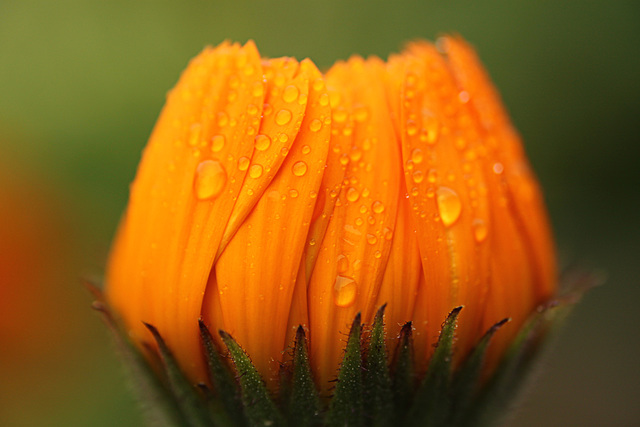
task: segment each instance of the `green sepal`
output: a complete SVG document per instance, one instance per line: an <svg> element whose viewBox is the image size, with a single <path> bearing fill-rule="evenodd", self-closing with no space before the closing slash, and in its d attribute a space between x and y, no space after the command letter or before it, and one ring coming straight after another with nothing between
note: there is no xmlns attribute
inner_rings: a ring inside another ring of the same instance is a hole
<svg viewBox="0 0 640 427"><path fill-rule="evenodd" d="M342 363L338 373L337 382L334 395L331 399L325 425L330 426L360 426L364 425L363 414L364 405L363 396L362 359L361 350L361 333L362 329L361 320L361 314L358 313L353 322L350 331Z"/></svg>
<svg viewBox="0 0 640 427"><path fill-rule="evenodd" d="M248 356L238 343L226 332L221 330L219 333L228 350L235 367L241 391L241 396L245 415L248 421L249 425L271 426L276 427L285 425L285 421L271 398L263 380Z"/></svg>
<svg viewBox="0 0 640 427"><path fill-rule="evenodd" d="M478 391L481 380L481 375L487 349L491 340L494 335L503 325L511 320L507 318L500 321L493 325L484 335L479 342L473 349L467 358L452 379L451 394L453 398L449 425L453 426L474 425L474 420L469 420L467 416Z"/></svg>
<svg viewBox="0 0 640 427"><path fill-rule="evenodd" d="M415 378L413 358L413 349L412 322L408 322L403 325L400 332L398 347L397 346L393 364L394 367L392 385L392 390L395 408L395 419L404 419L409 410L415 390Z"/></svg>
<svg viewBox="0 0 640 427"><path fill-rule="evenodd" d="M208 400L211 413L213 418L218 420L217 424L235 426L243 426L247 423L242 410L242 403L237 384L230 368L221 358L221 353L214 341L209 330L203 321L199 319L199 325L200 333L204 349L204 354L207 361L209 379L213 387Z"/></svg>
<svg viewBox="0 0 640 427"><path fill-rule="evenodd" d="M91 307L100 314L115 342L135 395L141 404L144 416L150 425L165 427L174 427L187 425L172 395L158 377L142 354L124 334L115 319L108 306L104 301L102 293L98 287L90 282L83 283L96 298Z"/></svg>
<svg viewBox="0 0 640 427"><path fill-rule="evenodd" d="M187 425L193 427L203 427L210 426L209 415L208 411L200 394L189 382L180 369L174 357L156 328L152 325L145 323L144 324L153 336L157 344L163 362L168 383L175 400L183 415Z"/></svg>
<svg viewBox="0 0 640 427"><path fill-rule="evenodd" d="M289 425L302 427L309 426L317 426L322 425L322 418L321 414L322 410L321 403L312 375L308 353L305 333L303 327L299 326L296 332L296 337L293 352L293 362L289 394L288 399L288 417Z"/></svg>
<svg viewBox="0 0 640 427"><path fill-rule="evenodd" d="M395 425L391 377L390 376L388 364L388 355L385 341L384 324L383 318L386 304L377 311L372 327L368 352L366 359L364 381L364 388L366 405L367 409L365 414L366 418L370 419L370 425L382 427Z"/></svg>
<svg viewBox="0 0 640 427"><path fill-rule="evenodd" d="M573 290L565 295L540 306L523 326L503 357L496 371L479 394L473 405L467 413L467 425L495 425L506 413L515 400L514 398L530 376L532 369L541 356L542 350L548 347L547 343L552 339L553 332L559 328L568 315L575 304L589 287L578 287L572 283ZM595 283L590 275L590 288Z"/></svg>
<svg viewBox="0 0 640 427"><path fill-rule="evenodd" d="M447 425L450 408L449 392L451 373L451 359L457 318L462 308L461 306L452 310L443 324L437 344L428 366L425 377L416 393L415 399L408 415L408 425L438 427Z"/></svg>

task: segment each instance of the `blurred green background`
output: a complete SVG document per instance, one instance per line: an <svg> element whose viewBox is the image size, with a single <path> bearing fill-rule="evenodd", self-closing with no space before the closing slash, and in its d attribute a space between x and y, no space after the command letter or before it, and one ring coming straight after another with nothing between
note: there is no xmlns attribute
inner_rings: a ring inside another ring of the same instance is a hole
<svg viewBox="0 0 640 427"><path fill-rule="evenodd" d="M458 32L474 44L491 74L527 144L526 149L544 187L562 260L606 271L607 284L590 292L576 311L547 359L542 373L507 425L512 426L640 426L640 326L640 166L640 3L636 0L582 1L353 1L157 1L0 0L0 177L7 178L1 184L23 198L0 200L0 226L5 234L15 229L15 221L25 221L33 235L18 240L34 243L19 274L34 276L13 294L23 305L8 300L0 317L7 338L18 323L25 330L0 344L0 426L137 426L143 422L104 326L90 307L91 298L79 282L81 277L99 277L142 150L167 93L189 60L205 46L227 39L243 42L253 37L263 55L310 57L322 68L354 53L386 56L413 38L433 38L444 32Z"/></svg>

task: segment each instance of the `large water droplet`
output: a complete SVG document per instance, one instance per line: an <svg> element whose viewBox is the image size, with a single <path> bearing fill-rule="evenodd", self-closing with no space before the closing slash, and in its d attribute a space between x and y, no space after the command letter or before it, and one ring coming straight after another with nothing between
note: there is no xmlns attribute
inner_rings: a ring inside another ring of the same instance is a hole
<svg viewBox="0 0 640 427"><path fill-rule="evenodd" d="M322 122L318 119L314 119L310 122L309 127L309 129L314 132L316 132L320 130L322 126Z"/></svg>
<svg viewBox="0 0 640 427"><path fill-rule="evenodd" d="M411 159L415 164L419 164L423 161L424 157L423 151L419 148L415 148L412 152L411 155Z"/></svg>
<svg viewBox="0 0 640 427"><path fill-rule="evenodd" d="M385 208L383 203L380 201L374 201L372 205L372 211L378 214L383 212Z"/></svg>
<svg viewBox="0 0 640 427"><path fill-rule="evenodd" d="M453 190L447 187L439 187L436 192L437 196L436 200L441 219L445 227L449 227L456 222L460 215L462 207L461 201L457 193Z"/></svg>
<svg viewBox="0 0 640 427"><path fill-rule="evenodd" d="M211 150L214 152L218 152L222 150L225 144L225 136L223 135L216 135L211 138Z"/></svg>
<svg viewBox="0 0 640 427"><path fill-rule="evenodd" d="M220 162L216 160L207 160L202 162L198 165L194 179L194 189L197 198L201 200L211 199L219 195L222 191L226 183L227 177L226 171Z"/></svg>
<svg viewBox="0 0 640 427"><path fill-rule="evenodd" d="M349 262L348 258L344 255L340 254L342 255L338 255L336 262L337 271L341 274L346 272L348 270L349 266Z"/></svg>
<svg viewBox="0 0 640 427"><path fill-rule="evenodd" d="M305 175L307 171L308 168L306 163L302 161L297 161L292 167L292 173L296 176L300 177Z"/></svg>
<svg viewBox="0 0 640 427"><path fill-rule="evenodd" d="M282 109L282 110L277 111L275 120L276 124L280 125L281 126L285 125L290 122L292 118L292 112L286 109Z"/></svg>
<svg viewBox="0 0 640 427"><path fill-rule="evenodd" d="M250 177L255 179L259 178L262 174L263 173L263 169L262 165L257 164L253 164L249 169L249 175Z"/></svg>
<svg viewBox="0 0 640 427"><path fill-rule="evenodd" d="M299 91L297 87L293 85L288 85L290 86L285 87L282 97L285 102L290 103L294 101L298 98L299 94Z"/></svg>
<svg viewBox="0 0 640 427"><path fill-rule="evenodd" d="M355 188L351 187L347 190L346 195L346 197L348 201L353 202L357 201L359 199L360 195L358 191Z"/></svg>
<svg viewBox="0 0 640 427"><path fill-rule="evenodd" d="M238 159L238 169L241 171L246 171L248 168L250 163L250 159L248 157L244 156Z"/></svg>
<svg viewBox="0 0 640 427"><path fill-rule="evenodd" d="M480 219L475 219L473 222L473 227L474 237L476 242L480 243L484 241L487 237L488 233L488 229L487 225L484 220Z"/></svg>
<svg viewBox="0 0 640 427"><path fill-rule="evenodd" d="M260 134L255 137L254 142L255 148L259 151L264 151L268 149L271 143L271 140L269 136L261 134Z"/></svg>
<svg viewBox="0 0 640 427"><path fill-rule="evenodd" d="M352 304L355 300L357 292L357 285L354 279L349 277L338 275L336 279L334 286L334 301L337 306L342 307L346 307Z"/></svg>

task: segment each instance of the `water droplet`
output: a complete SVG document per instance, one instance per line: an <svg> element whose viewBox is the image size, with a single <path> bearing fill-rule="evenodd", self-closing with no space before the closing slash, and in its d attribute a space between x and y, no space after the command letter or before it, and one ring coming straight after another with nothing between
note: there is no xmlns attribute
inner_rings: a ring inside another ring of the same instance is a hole
<svg viewBox="0 0 640 427"><path fill-rule="evenodd" d="M309 129L314 132L316 132L320 130L322 126L322 122L318 119L314 119L310 122L309 127Z"/></svg>
<svg viewBox="0 0 640 427"><path fill-rule="evenodd" d="M299 91L297 87L293 85L290 85L284 88L282 97L283 99L286 103L290 103L294 101L298 98L299 94Z"/></svg>
<svg viewBox="0 0 640 427"><path fill-rule="evenodd" d="M304 145L301 150L304 155L309 154L311 151L311 147L308 145Z"/></svg>
<svg viewBox="0 0 640 427"><path fill-rule="evenodd" d="M356 283L354 279L349 277L338 275L336 279L334 287L334 302L337 306L342 307L346 307L350 305L355 301L357 292L357 287Z"/></svg>
<svg viewBox="0 0 640 427"><path fill-rule="evenodd" d="M453 190L447 187L439 187L437 191L437 196L436 200L440 216L445 227L449 227L456 222L460 215L462 207L461 201L457 193Z"/></svg>
<svg viewBox="0 0 640 427"><path fill-rule="evenodd" d="M194 187L197 198L201 200L211 199L219 195L222 191L226 183L227 175L221 163L216 160L207 160L200 163L197 167L194 182Z"/></svg>
<svg viewBox="0 0 640 427"><path fill-rule="evenodd" d="M435 169L430 169L428 172L427 179L429 183L435 183L437 180L437 170Z"/></svg>
<svg viewBox="0 0 640 427"><path fill-rule="evenodd" d="M504 170L504 166L502 165L503 164L498 162L493 164L493 172L496 174L501 174Z"/></svg>
<svg viewBox="0 0 640 427"><path fill-rule="evenodd" d="M338 273L344 273L348 270L349 266L349 262L348 258L344 255L342 254L337 256L336 265Z"/></svg>
<svg viewBox="0 0 640 427"><path fill-rule="evenodd" d="M200 123L193 123L190 128L190 134L188 142L190 146L196 146L200 142L201 130L202 127Z"/></svg>
<svg viewBox="0 0 640 427"><path fill-rule="evenodd" d="M461 103L465 104L466 103L469 101L470 97L469 93L466 91L461 91L458 95L458 97Z"/></svg>
<svg viewBox="0 0 640 427"><path fill-rule="evenodd" d="M486 222L481 219L475 219L473 222L473 229L475 241L479 243L483 242L486 238L488 234L488 228Z"/></svg>
<svg viewBox="0 0 640 427"><path fill-rule="evenodd" d="M292 198L297 198L299 194L297 190L293 189L290 189L289 192L289 196Z"/></svg>
<svg viewBox="0 0 640 427"><path fill-rule="evenodd" d="M263 168L262 166L258 164L253 164L249 169L249 175L250 177L255 179L259 178L262 174L263 172Z"/></svg>
<svg viewBox="0 0 640 427"><path fill-rule="evenodd" d="M415 183L419 183L423 181L424 177L424 175L422 171L418 170L413 172L412 176Z"/></svg>
<svg viewBox="0 0 640 427"><path fill-rule="evenodd" d="M355 109L354 113L354 117L357 122L362 122L366 121L369 115L369 112L366 106L360 106Z"/></svg>
<svg viewBox="0 0 640 427"><path fill-rule="evenodd" d="M416 148L412 151L411 155L411 159L415 164L419 164L423 162L424 156L423 152L420 148Z"/></svg>
<svg viewBox="0 0 640 427"><path fill-rule="evenodd" d="M411 136L416 135L418 131L418 127L414 121L410 120L406 122L406 129L407 135Z"/></svg>
<svg viewBox="0 0 640 427"><path fill-rule="evenodd" d="M373 245L373 244L377 243L377 237L373 234L368 234L366 235L367 241L368 243Z"/></svg>
<svg viewBox="0 0 640 427"><path fill-rule="evenodd" d="M317 241L313 238L311 238L309 242L310 247L311 246L315 246L316 242Z"/></svg>
<svg viewBox="0 0 640 427"><path fill-rule="evenodd" d="M374 201L372 205L372 209L375 213L379 214L383 212L385 208L383 203L380 201Z"/></svg>
<svg viewBox="0 0 640 427"><path fill-rule="evenodd" d="M264 151L268 149L271 143L271 140L269 136L261 134L260 134L255 137L254 142L256 150L260 151Z"/></svg>
<svg viewBox="0 0 640 427"><path fill-rule="evenodd" d="M290 122L292 118L292 112L286 109L280 109L276 114L276 116L275 121L277 125L283 126Z"/></svg>
<svg viewBox="0 0 640 427"><path fill-rule="evenodd" d="M349 158L347 154L345 153L343 153L340 158L339 160L341 164L341 165L346 166L349 162Z"/></svg>
<svg viewBox="0 0 640 427"><path fill-rule="evenodd" d="M388 227L386 227L383 229L383 233L384 239L388 241L392 239L393 235L393 231Z"/></svg>
<svg viewBox="0 0 640 427"><path fill-rule="evenodd" d="M329 96L327 93L323 93L320 97L318 101L321 106L327 106L329 103Z"/></svg>
<svg viewBox="0 0 640 427"><path fill-rule="evenodd" d="M217 115L217 122L218 126L223 127L227 125L229 121L228 115L224 112L219 112Z"/></svg>
<svg viewBox="0 0 640 427"><path fill-rule="evenodd" d="M313 85L312 83L313 90L318 91L319 91L323 90L325 86L324 81L322 78L314 80Z"/></svg>
<svg viewBox="0 0 640 427"><path fill-rule="evenodd" d="M308 168L306 163L302 161L297 161L292 167L292 173L296 176L300 177L305 175L307 171Z"/></svg>
<svg viewBox="0 0 640 427"><path fill-rule="evenodd" d="M218 152L222 150L225 144L225 136L223 135L216 135L211 138L211 150L214 152Z"/></svg>
<svg viewBox="0 0 640 427"><path fill-rule="evenodd" d="M361 150L357 149L355 149L351 151L349 155L351 161L356 162L357 162L361 159L363 154Z"/></svg>
<svg viewBox="0 0 640 427"><path fill-rule="evenodd" d="M376 250L374 254L374 258L378 259L381 258L381 251L377 250Z"/></svg>
<svg viewBox="0 0 640 427"><path fill-rule="evenodd" d="M256 115L258 112L258 107L253 104L249 104L247 107L247 113L250 115Z"/></svg>
<svg viewBox="0 0 640 427"><path fill-rule="evenodd" d="M286 133L282 133L278 135L278 138L281 143L286 143L288 141L289 137Z"/></svg>
<svg viewBox="0 0 640 427"><path fill-rule="evenodd" d="M346 121L347 117L347 113L345 109L341 108L342 109L338 109L334 110L333 115L333 120L337 123L342 123Z"/></svg>
<svg viewBox="0 0 640 427"><path fill-rule="evenodd" d="M250 163L250 159L247 157L243 156L238 159L238 169L241 171L246 171L248 168Z"/></svg>
<svg viewBox="0 0 640 427"><path fill-rule="evenodd" d="M355 222L356 226L360 226L363 225L364 221L361 217L357 217L355 220Z"/></svg>
<svg viewBox="0 0 640 427"><path fill-rule="evenodd" d="M264 92L264 87L262 82L257 82L253 84L252 95L255 97L259 97L263 96Z"/></svg>
<svg viewBox="0 0 640 427"><path fill-rule="evenodd" d="M282 156L286 156L288 154L289 150L289 148L287 147L282 147L280 151L280 152Z"/></svg>
<svg viewBox="0 0 640 427"><path fill-rule="evenodd" d="M351 187L347 190L346 195L346 197L348 201L353 202L357 201L359 199L360 195L358 191L355 188Z"/></svg>

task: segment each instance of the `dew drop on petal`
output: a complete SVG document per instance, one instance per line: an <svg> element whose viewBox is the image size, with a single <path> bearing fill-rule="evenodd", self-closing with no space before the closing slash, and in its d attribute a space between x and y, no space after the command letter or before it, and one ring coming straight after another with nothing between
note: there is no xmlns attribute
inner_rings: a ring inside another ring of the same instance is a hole
<svg viewBox="0 0 640 427"><path fill-rule="evenodd" d="M256 150L260 151L264 151L268 149L271 143L271 140L269 136L261 134L260 134L255 137L254 142Z"/></svg>
<svg viewBox="0 0 640 427"><path fill-rule="evenodd" d="M307 171L308 168L306 163L302 161L297 161L292 167L292 173L296 176L300 177L305 175Z"/></svg>
<svg viewBox="0 0 640 427"><path fill-rule="evenodd" d="M423 171L417 170L413 172L412 176L415 183L419 183L423 181L424 177Z"/></svg>
<svg viewBox="0 0 640 427"><path fill-rule="evenodd" d="M377 237L373 234L368 234L366 235L367 241L368 243L373 245L373 244L377 243Z"/></svg>
<svg viewBox="0 0 640 427"><path fill-rule="evenodd" d="M322 122L318 119L314 119L310 122L309 127L309 129L314 132L318 132L321 128L322 126Z"/></svg>
<svg viewBox="0 0 640 427"><path fill-rule="evenodd" d="M476 242L480 243L484 241L487 237L488 233L488 228L486 222L481 219L475 219L473 222L473 227L474 237Z"/></svg>
<svg viewBox="0 0 640 427"><path fill-rule="evenodd" d="M346 197L348 201L353 202L357 201L359 199L360 195L358 191L355 188L351 187L347 190L346 195Z"/></svg>
<svg viewBox="0 0 640 427"><path fill-rule="evenodd" d="M255 179L259 178L262 174L263 173L263 169L262 165L257 164L253 164L249 169L249 175L250 177Z"/></svg>
<svg viewBox="0 0 640 427"><path fill-rule="evenodd" d="M299 92L298 88L294 85L290 85L284 88L282 97L283 99L286 103L290 103L294 101L298 98L299 94Z"/></svg>
<svg viewBox="0 0 640 427"><path fill-rule="evenodd" d="M287 124L291 121L292 117L292 112L286 109L280 109L276 114L275 121L277 125L283 126Z"/></svg>
<svg viewBox="0 0 640 427"><path fill-rule="evenodd" d="M423 152L420 148L416 148L412 151L411 155L411 159L415 164L419 164L423 162L424 156Z"/></svg>
<svg viewBox="0 0 640 427"><path fill-rule="evenodd" d="M349 266L349 261L347 257L345 255L341 254L340 256L339 254L336 260L336 265L338 273L344 273L348 270Z"/></svg>
<svg viewBox="0 0 640 427"><path fill-rule="evenodd" d="M354 279L349 277L338 275L336 279L334 286L334 302L336 306L341 307L346 307L352 304L355 300L357 292L357 285Z"/></svg>
<svg viewBox="0 0 640 427"><path fill-rule="evenodd" d="M372 209L375 213L379 214L383 212L385 208L383 203L380 201L374 201L372 205Z"/></svg>
<svg viewBox="0 0 640 427"><path fill-rule="evenodd" d="M461 201L457 193L453 190L447 187L439 187L436 192L437 196L436 199L440 217L445 227L449 227L456 222L460 215L462 207Z"/></svg>
<svg viewBox="0 0 640 427"><path fill-rule="evenodd" d="M225 136L223 135L216 135L211 138L211 150L214 152L218 152L222 150L225 144Z"/></svg>
<svg viewBox="0 0 640 427"><path fill-rule="evenodd" d="M310 153L311 151L311 147L308 145L304 145L301 150L302 153L305 154L305 155Z"/></svg>
<svg viewBox="0 0 640 427"><path fill-rule="evenodd" d="M238 169L241 171L246 171L248 168L250 163L250 159L248 157L244 156L238 159Z"/></svg>
<svg viewBox="0 0 640 427"><path fill-rule="evenodd" d="M226 171L220 162L216 160L207 160L202 162L198 165L194 179L194 188L196 197L201 200L211 199L219 195L222 191L226 183L227 177Z"/></svg>

